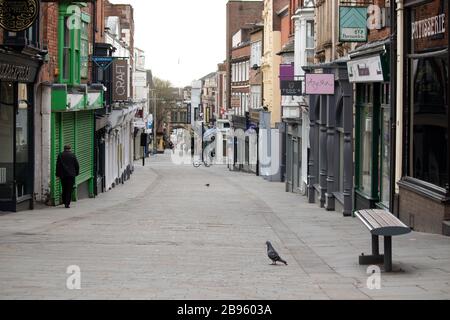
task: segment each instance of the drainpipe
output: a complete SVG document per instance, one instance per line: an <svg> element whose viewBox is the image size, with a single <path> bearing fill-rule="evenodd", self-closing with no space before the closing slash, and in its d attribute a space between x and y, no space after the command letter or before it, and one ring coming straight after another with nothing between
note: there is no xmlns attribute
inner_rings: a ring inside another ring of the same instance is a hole
<svg viewBox="0 0 450 320"><path fill-rule="evenodd" d="M395 4L391 2L389 10L390 10L390 55L389 59L390 63L390 108L391 112L390 117L390 127L391 125L390 134L391 139L390 148L390 168L394 169L391 170L390 183L391 186L389 202L389 211L396 214L397 210L395 206L396 192L395 186L397 181L395 171L397 155L396 154L396 147L395 138L397 134L397 127L395 122L397 118L397 105L396 101L397 85L397 49L398 45L397 38L397 30L398 30Z"/></svg>
<svg viewBox="0 0 450 320"><path fill-rule="evenodd" d="M395 193L399 193L399 189L397 182L401 180L403 174L402 165L404 148L403 150L403 97L404 93L403 86L403 77L398 76L396 80L396 87L397 91L396 96L396 149L395 172ZM396 0L397 8L397 75L404 75L404 13L403 0Z"/></svg>
<svg viewBox="0 0 450 320"><path fill-rule="evenodd" d="M332 1L332 15L331 20L332 31L331 29L332 35L332 46L331 57L330 61L334 61L336 57L336 28L336 12L337 14L336 5L336 1Z"/></svg>

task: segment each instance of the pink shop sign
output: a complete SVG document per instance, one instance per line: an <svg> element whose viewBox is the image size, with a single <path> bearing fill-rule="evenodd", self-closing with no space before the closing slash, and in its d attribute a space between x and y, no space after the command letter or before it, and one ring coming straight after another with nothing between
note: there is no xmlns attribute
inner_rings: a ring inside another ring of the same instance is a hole
<svg viewBox="0 0 450 320"><path fill-rule="evenodd" d="M321 94L328 95L333 95L335 90L335 78L334 74L305 74L305 93L308 95L317 95Z"/></svg>

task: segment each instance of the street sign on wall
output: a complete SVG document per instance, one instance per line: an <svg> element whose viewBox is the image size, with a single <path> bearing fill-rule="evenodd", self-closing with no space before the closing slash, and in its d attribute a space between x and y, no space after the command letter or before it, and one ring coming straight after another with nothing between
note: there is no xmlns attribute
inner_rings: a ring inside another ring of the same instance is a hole
<svg viewBox="0 0 450 320"><path fill-rule="evenodd" d="M123 101L128 100L128 62L125 60L115 60L113 63L113 86L112 91L113 97L113 101Z"/></svg>
<svg viewBox="0 0 450 320"><path fill-rule="evenodd" d="M367 7L345 6L339 6L339 42L367 42Z"/></svg>

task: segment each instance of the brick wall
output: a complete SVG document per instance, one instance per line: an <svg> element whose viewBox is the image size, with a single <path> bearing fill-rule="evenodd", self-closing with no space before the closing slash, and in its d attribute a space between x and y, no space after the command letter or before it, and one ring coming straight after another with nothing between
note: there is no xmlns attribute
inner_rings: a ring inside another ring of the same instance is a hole
<svg viewBox="0 0 450 320"><path fill-rule="evenodd" d="M409 226L414 228L415 231L439 234L442 234L442 221L450 219L450 205L446 206L439 202L431 200L428 198L416 193L401 187L400 189L399 202L399 214L402 221Z"/></svg>
<svg viewBox="0 0 450 320"><path fill-rule="evenodd" d="M58 3L44 3L41 5L42 10L42 14L41 18L42 22L42 42L48 49L48 62L44 64L41 70L40 78L40 82L48 82L52 83L54 82L59 71L58 68L58 13L59 7Z"/></svg>
<svg viewBox="0 0 450 320"><path fill-rule="evenodd" d="M282 25L281 27L282 14L281 16L276 13L279 12L284 8L289 5L290 0L273 0L273 31L281 31ZM287 15L289 15L289 12L287 12Z"/></svg>
<svg viewBox="0 0 450 320"><path fill-rule="evenodd" d="M244 46L232 49L232 59L236 59L246 57L250 57L251 53L251 48L250 44Z"/></svg>
<svg viewBox="0 0 450 320"><path fill-rule="evenodd" d="M281 18L281 47L282 47L286 44L287 44L290 39L291 34L290 33L290 27L291 21L289 15L287 15Z"/></svg>
<svg viewBox="0 0 450 320"><path fill-rule="evenodd" d="M384 27L380 29L369 30L368 35L368 41L370 42L387 38L389 36L390 32L390 28L388 27ZM385 0L375 0L373 5L376 5L381 8L385 8ZM389 7L385 9L388 11L391 9ZM394 5L393 1L390 2Z"/></svg>
<svg viewBox="0 0 450 320"><path fill-rule="evenodd" d="M231 84L230 80L231 68L230 60L231 56L232 36L234 34L248 23L256 23L262 21L262 13L264 4L263 1L253 1L249 2L233 1L229 0L226 6L226 48L227 70L227 105L230 106L230 100Z"/></svg>
<svg viewBox="0 0 450 320"><path fill-rule="evenodd" d="M108 0L104 0L104 14L105 18L111 16L118 16L120 19L120 23L121 29L130 29L130 58L129 62L132 67L134 64L134 33L135 29L134 20L134 10L132 6L128 4L111 4ZM134 93L133 86L131 82L130 89L130 97L133 97ZM133 71L131 71L130 78L133 79Z"/></svg>

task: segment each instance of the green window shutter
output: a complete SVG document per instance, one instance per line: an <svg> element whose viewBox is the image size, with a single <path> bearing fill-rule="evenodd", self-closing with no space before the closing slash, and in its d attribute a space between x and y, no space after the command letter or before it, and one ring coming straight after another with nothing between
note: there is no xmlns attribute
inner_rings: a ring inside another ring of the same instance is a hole
<svg viewBox="0 0 450 320"><path fill-rule="evenodd" d="M76 113L76 142L77 140L75 151L77 157L80 165L80 174L77 178L77 184L80 184L93 178L93 147L94 125L93 111L82 111Z"/></svg>

